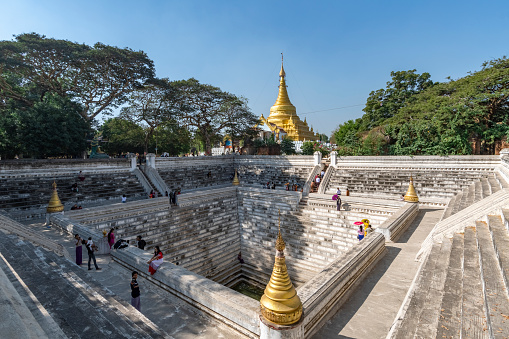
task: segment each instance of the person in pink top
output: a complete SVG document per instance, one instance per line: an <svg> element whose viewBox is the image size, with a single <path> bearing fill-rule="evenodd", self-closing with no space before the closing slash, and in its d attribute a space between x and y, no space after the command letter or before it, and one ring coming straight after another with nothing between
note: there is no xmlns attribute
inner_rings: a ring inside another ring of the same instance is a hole
<svg viewBox="0 0 509 339"><path fill-rule="evenodd" d="M111 248L115 243L115 239L114 230L113 227L107 235L108 239L108 243L110 247L110 250Z"/></svg>

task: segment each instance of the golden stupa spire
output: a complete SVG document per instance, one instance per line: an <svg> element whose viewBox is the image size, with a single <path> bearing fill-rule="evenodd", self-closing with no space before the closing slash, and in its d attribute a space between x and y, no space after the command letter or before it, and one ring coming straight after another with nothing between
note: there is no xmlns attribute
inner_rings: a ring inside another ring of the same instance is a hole
<svg viewBox="0 0 509 339"><path fill-rule="evenodd" d="M237 174L237 170L235 170L235 173L234 178L232 183L235 187L236 186L240 184Z"/></svg>
<svg viewBox="0 0 509 339"><path fill-rule="evenodd" d="M293 106L290 100L287 92L287 88L285 80L286 74L284 70L283 63L283 53L281 53L282 55L282 60L281 69L279 74L280 80L279 91L277 99L275 104L273 105L288 105Z"/></svg>
<svg viewBox="0 0 509 339"><path fill-rule="evenodd" d="M55 181L54 181L53 185L52 183L53 190L47 209L47 213L63 212L64 207L60 200L58 196L57 189L56 190L57 185Z"/></svg>
<svg viewBox="0 0 509 339"><path fill-rule="evenodd" d="M265 289L264 294L260 300L261 312L265 319L277 325L288 325L293 324L299 321L302 315L302 303L292 283L288 274L284 255L285 243L281 235L280 222L280 211L279 216L278 235L276 241L276 253L275 262L270 280Z"/></svg>
<svg viewBox="0 0 509 339"><path fill-rule="evenodd" d="M410 176L410 180L409 187L404 197L404 200L408 202L418 202L419 200L414 187L413 182L413 178L414 177Z"/></svg>

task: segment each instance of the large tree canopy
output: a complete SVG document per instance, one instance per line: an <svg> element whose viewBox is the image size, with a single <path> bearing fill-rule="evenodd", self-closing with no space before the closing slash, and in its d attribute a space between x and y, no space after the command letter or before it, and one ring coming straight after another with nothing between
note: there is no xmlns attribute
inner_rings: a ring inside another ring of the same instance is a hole
<svg viewBox="0 0 509 339"><path fill-rule="evenodd" d="M14 41L0 41L0 104L5 105L9 99L21 102L26 106L30 107L43 100L48 93L53 93L63 97L68 97L82 104L81 116L90 123L99 113L107 114L126 101L127 94L139 87L147 80L154 76L154 69L153 62L141 51L134 51L128 48L122 49L97 43L93 47L64 40L53 39L34 33L17 35Z"/></svg>
<svg viewBox="0 0 509 339"><path fill-rule="evenodd" d="M364 116L356 121L349 121L339 126L335 133L335 140L344 154L387 154L406 155L429 154L471 154L475 151L481 154L495 154L495 146L509 137L509 60L505 57L485 62L480 70L458 79L440 83L431 83L428 74L418 75L412 71L404 72L404 78L412 81L396 81L400 72L391 73L393 81L388 83L388 87L371 93L366 105Z"/></svg>
<svg viewBox="0 0 509 339"><path fill-rule="evenodd" d="M198 80L192 78L187 80L176 81L172 84L175 90L174 103L179 115L179 118L184 125L195 130L197 135L201 137L205 145L206 154L211 155L212 142L215 136L219 134L233 133L239 135L246 133L247 129L255 124L257 119L249 109L243 100L238 98L234 95L223 91L217 87L205 84L201 84Z"/></svg>

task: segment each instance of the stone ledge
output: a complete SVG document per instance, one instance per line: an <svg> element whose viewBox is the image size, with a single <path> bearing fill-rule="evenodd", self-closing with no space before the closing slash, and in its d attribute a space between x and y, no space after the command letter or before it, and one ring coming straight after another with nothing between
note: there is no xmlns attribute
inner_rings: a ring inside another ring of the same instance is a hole
<svg viewBox="0 0 509 339"><path fill-rule="evenodd" d="M396 241L399 237L407 228L410 224L415 218L418 213L419 209L419 203L404 203L404 206L383 223L380 227L376 229L376 232L383 234L387 241Z"/></svg>
<svg viewBox="0 0 509 339"><path fill-rule="evenodd" d="M147 261L151 258L150 254L134 247L130 247L125 249L112 252L112 256L115 261L129 269L136 270L150 282L162 288L226 324L252 339L258 337L260 333L258 318L259 312L259 303L255 300L241 294L192 272L182 267L176 266L170 263L163 263L155 275L151 276L147 274L148 268Z"/></svg>

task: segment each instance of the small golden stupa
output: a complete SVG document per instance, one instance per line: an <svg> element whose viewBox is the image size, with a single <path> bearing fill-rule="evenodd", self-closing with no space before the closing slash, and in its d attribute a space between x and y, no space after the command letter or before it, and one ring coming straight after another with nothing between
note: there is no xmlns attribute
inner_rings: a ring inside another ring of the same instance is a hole
<svg viewBox="0 0 509 339"><path fill-rule="evenodd" d="M60 200L58 196L57 189L57 185L55 181L54 181L53 185L52 183L53 190L47 209L47 213L63 212L64 208L64 207Z"/></svg>
<svg viewBox="0 0 509 339"><path fill-rule="evenodd" d="M260 303L262 316L270 322L279 325L290 325L299 321L302 315L302 303L292 283L288 274L284 255L285 243L281 236L280 227L280 221L279 219L278 234L276 242L276 253L275 262L270 280L265 289L264 294L261 298Z"/></svg>
<svg viewBox="0 0 509 339"><path fill-rule="evenodd" d="M415 203L419 201L418 197L415 191L415 189L413 183L413 178L411 175L410 180L409 187L404 197L404 201L411 202L415 202Z"/></svg>
<svg viewBox="0 0 509 339"><path fill-rule="evenodd" d="M279 75L280 81L278 97L274 105L270 109L270 115L265 119L262 114L260 119L265 125L269 125L271 129L275 126L280 129L282 129L287 133L287 137L294 141L315 140L316 136L311 129L310 131L306 121L303 122L297 115L295 106L291 102L289 98L285 79L286 75L283 66L283 54L282 56L282 63Z"/></svg>
<svg viewBox="0 0 509 339"><path fill-rule="evenodd" d="M235 187L236 186L240 184L237 174L237 170L235 170L235 173L234 178L232 183Z"/></svg>

